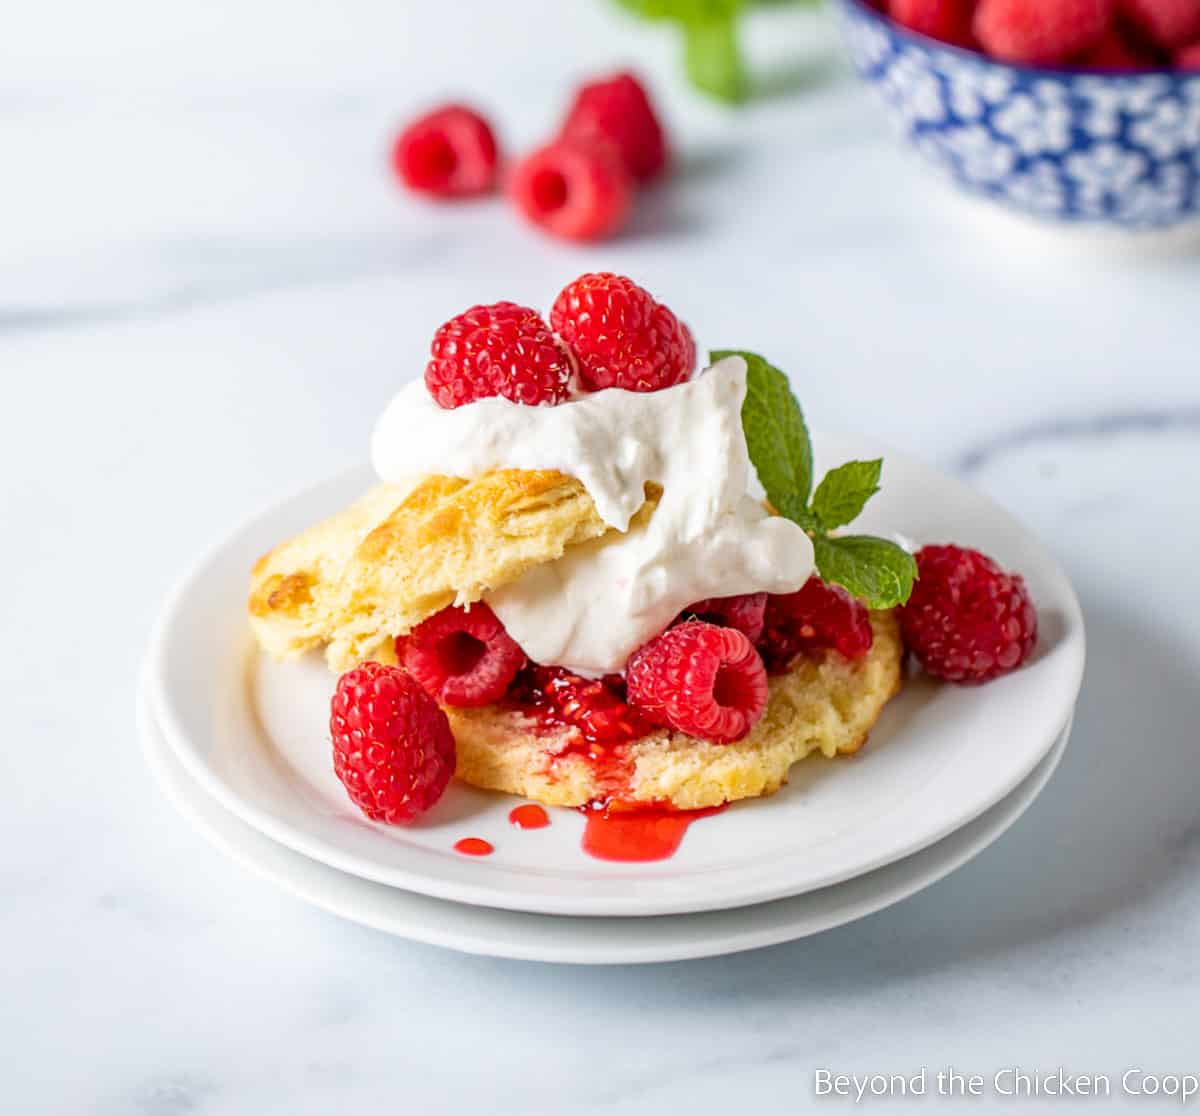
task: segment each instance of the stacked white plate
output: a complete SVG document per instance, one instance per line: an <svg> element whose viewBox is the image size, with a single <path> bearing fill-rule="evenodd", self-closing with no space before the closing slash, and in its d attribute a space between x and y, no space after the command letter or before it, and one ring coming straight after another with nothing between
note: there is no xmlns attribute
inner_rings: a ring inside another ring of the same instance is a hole
<svg viewBox="0 0 1200 1116"><path fill-rule="evenodd" d="M928 885L969 860L1011 826L1044 787L1065 748L1084 665L1084 623L1071 585L1052 557L1010 516L962 484L898 453L860 439L825 437L815 440L819 464L885 456L884 488L863 517L861 530L930 542L953 541L979 548L1024 575L1039 609L1041 636L1034 658L1016 673L979 688L945 687L916 674L886 711L863 752L847 760L810 759L794 768L790 785L772 798L743 802L693 825L673 858L648 864L593 860L580 849L585 819L576 811L551 809L548 828L521 831L507 821L516 800L454 784L430 814L412 827L388 827L367 822L350 803L332 771L327 731L328 701L335 681L319 659L276 665L256 653L243 613L250 566L259 554L359 495L372 480L364 469L320 485L247 524L207 554L169 599L148 656L139 718L148 761L171 800L212 842L263 875L324 909L401 936L473 952L578 964L649 962L727 953L797 938L867 915ZM496 851L485 858L464 857L453 848L462 837L483 837Z"/></svg>

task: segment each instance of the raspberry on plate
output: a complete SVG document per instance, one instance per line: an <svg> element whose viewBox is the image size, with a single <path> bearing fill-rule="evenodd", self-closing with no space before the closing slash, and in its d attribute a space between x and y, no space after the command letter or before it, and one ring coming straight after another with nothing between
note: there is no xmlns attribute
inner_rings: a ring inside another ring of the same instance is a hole
<svg viewBox="0 0 1200 1116"><path fill-rule="evenodd" d="M562 135L571 139L606 142L613 147L628 173L638 182L646 183L661 175L668 161L667 147L663 131L645 89L632 73L622 72L608 78L586 83L577 90L562 129Z"/></svg>
<svg viewBox="0 0 1200 1116"><path fill-rule="evenodd" d="M1169 50L1180 48L1200 37L1200 0L1118 0L1120 11L1130 23L1154 43Z"/></svg>
<svg viewBox="0 0 1200 1116"><path fill-rule="evenodd" d="M800 653L832 649L852 661L865 656L874 644L869 612L865 605L839 586L826 583L814 574L796 593L768 596L760 648L768 669L782 672Z"/></svg>
<svg viewBox="0 0 1200 1116"><path fill-rule="evenodd" d="M968 47L973 45L972 21L974 0L889 0L887 7L888 15L899 24L919 33L950 44Z"/></svg>
<svg viewBox="0 0 1200 1116"><path fill-rule="evenodd" d="M461 707L484 706L500 700L525 662L525 655L487 605L479 601L466 609L453 605L430 617L396 641L397 655L401 663L429 694L442 704Z"/></svg>
<svg viewBox="0 0 1200 1116"><path fill-rule="evenodd" d="M424 379L431 396L443 409L451 409L482 398L500 396L525 405L556 404L566 399L571 371L569 358L539 313L508 301L474 307L444 323L435 334Z"/></svg>
<svg viewBox="0 0 1200 1116"><path fill-rule="evenodd" d="M972 684L986 682L1016 669L1031 654L1037 640L1037 614L1021 576L1004 572L996 563L978 551L947 545L924 546L916 555L919 577L909 601L898 610L905 644L931 675L953 682Z"/></svg>
<svg viewBox="0 0 1200 1116"><path fill-rule="evenodd" d="M1098 44L1113 21L1113 0L980 0L975 12L973 27L975 36L989 54L1004 61L1032 64L1058 64L1083 53Z"/></svg>
<svg viewBox="0 0 1200 1116"><path fill-rule="evenodd" d="M395 140L391 161L397 174L409 189L440 197L462 197L486 193L494 188L497 178L497 147L491 127L481 115L463 104L447 104L423 116L404 129Z"/></svg>
<svg viewBox="0 0 1200 1116"><path fill-rule="evenodd" d="M690 331L673 313L630 279L611 273L588 273L571 282L556 298L550 314L551 325L575 358L581 386L588 391L611 387L644 392L673 386L689 378L695 365L695 346Z"/></svg>
<svg viewBox="0 0 1200 1116"><path fill-rule="evenodd" d="M369 819L402 825L418 818L440 799L456 767L455 742L445 713L409 674L398 668L370 662L342 675L332 699L330 724L335 772L353 801Z"/></svg>
<svg viewBox="0 0 1200 1116"><path fill-rule="evenodd" d="M745 737L764 713L768 695L767 671L749 639L738 629L717 626L700 621L692 621L670 628L631 655L626 674L629 701L648 715L681 732L718 744L732 743Z"/></svg>
<svg viewBox="0 0 1200 1116"><path fill-rule="evenodd" d="M625 221L631 205L633 189L627 173L613 149L608 145L569 138L560 138L540 148L519 162L512 172L509 193L515 205L530 222L561 238L578 241L595 241L614 234Z"/></svg>
<svg viewBox="0 0 1200 1116"><path fill-rule="evenodd" d="M1176 52L1173 61L1176 68L1187 70L1200 70L1200 41L1197 42Z"/></svg>
<svg viewBox="0 0 1200 1116"><path fill-rule="evenodd" d="M710 598L694 603L684 610L684 614L715 624L735 628L743 632L755 644L762 635L767 596L765 592L720 598Z"/></svg>

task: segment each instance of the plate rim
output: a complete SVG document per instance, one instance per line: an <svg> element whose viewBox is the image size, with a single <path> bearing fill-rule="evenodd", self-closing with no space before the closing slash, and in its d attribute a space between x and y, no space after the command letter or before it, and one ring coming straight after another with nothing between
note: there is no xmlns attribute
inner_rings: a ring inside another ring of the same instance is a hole
<svg viewBox="0 0 1200 1116"><path fill-rule="evenodd" d="M1036 749L1023 767L1014 767L1007 779L993 786L968 809L925 831L920 838L897 844L849 870L831 871L797 885L783 880L772 885L664 900L647 899L645 895L604 894L599 899L577 888L573 894L555 893L548 889L518 891L495 881L468 876L465 871L443 876L416 869L379 864L366 857L335 847L324 837L307 832L239 794L205 760L175 711L166 675L172 628L192 591L232 544L263 522L284 515L292 507L320 499L324 490L336 490L371 475L361 464L307 486L250 516L205 549L170 592L155 623L147 660L148 691L157 724L185 768L228 810L267 836L305 856L359 877L449 900L520 911L579 916L611 916L679 914L766 902L833 884L909 856L941 840L995 805L1023 781L1055 744L1054 734ZM1068 631L1076 634L1077 654L1065 709L1072 709L1079 694L1086 657L1086 634L1082 612L1073 585L1052 552L1010 512L960 479L872 437L820 432L813 440L861 446L884 452L961 490L991 516L1001 519L1038 551L1039 562L1058 584L1068 616Z"/></svg>
<svg viewBox="0 0 1200 1116"><path fill-rule="evenodd" d="M329 914L391 936L465 954L519 961L589 966L668 963L729 955L796 941L874 915L930 887L971 862L1008 832L1040 797L1062 761L1073 729L1074 707L1050 750L1019 785L992 807L939 842L875 870L829 886L763 904L655 917L575 916L501 910L437 898L367 880L308 857L266 835L223 806L186 769L156 723L145 683L139 686L136 715L143 756L159 790L206 843L243 868L295 898ZM699 920L714 922L712 932L675 944L656 938L632 945L600 932L617 923L638 933L651 924L659 931ZM839 894L850 896L882 881L882 888L804 921L803 910ZM491 922L492 932L451 929L445 913L458 913L481 927ZM587 946L566 944L594 925L600 941ZM340 900L327 891L329 881L345 881L352 897ZM391 917L379 914L363 896L408 913ZM553 924L564 935L564 945L545 941ZM201 799L221 820L214 824L194 800ZM496 924L516 921L506 939ZM734 919L744 924L740 929L719 925ZM763 924L764 912L780 916L768 925ZM220 830L217 825L233 828L236 838Z"/></svg>

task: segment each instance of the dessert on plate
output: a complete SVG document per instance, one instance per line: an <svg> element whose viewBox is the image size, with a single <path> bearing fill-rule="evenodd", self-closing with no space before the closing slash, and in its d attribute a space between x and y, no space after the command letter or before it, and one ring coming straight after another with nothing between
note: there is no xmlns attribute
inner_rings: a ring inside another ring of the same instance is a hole
<svg viewBox="0 0 1200 1116"><path fill-rule="evenodd" d="M559 295L548 318L511 303L473 307L437 330L424 377L402 389L383 412L372 438L372 460L381 481L354 504L277 546L254 566L249 603L250 622L261 648L279 660L319 651L341 676L331 705L335 771L369 818L409 822L439 798L450 778L560 806L708 808L777 791L794 763L815 752L831 758L861 749L886 704L903 686L905 642L930 672L960 682L981 682L1021 665L1036 639L1036 616L1022 582L974 551L930 546L914 557L894 542L847 530L879 485L882 461L846 462L815 483L807 428L784 375L752 352L717 352L698 373L690 330L632 280L606 273L581 276Z"/></svg>

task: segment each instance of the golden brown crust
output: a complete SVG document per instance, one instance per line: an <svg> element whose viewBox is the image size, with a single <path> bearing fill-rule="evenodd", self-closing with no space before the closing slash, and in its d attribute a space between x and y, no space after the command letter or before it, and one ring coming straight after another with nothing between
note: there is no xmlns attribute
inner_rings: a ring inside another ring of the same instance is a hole
<svg viewBox="0 0 1200 1116"><path fill-rule="evenodd" d="M873 613L874 644L869 654L854 663L833 652L800 660L786 673L771 679L768 706L763 718L743 741L727 745L715 745L663 729L630 744L622 765L596 765L569 749L570 731L546 733L518 712L494 706L481 709L447 709L457 742L459 778L473 785L519 795L552 805L575 806L615 796L625 801L667 803L679 809L694 809L772 793L785 783L792 764L817 751L830 758L861 749L887 702L899 692L902 684L902 647L897 620L892 612Z"/></svg>
<svg viewBox="0 0 1200 1116"><path fill-rule="evenodd" d="M248 608L252 628L261 646L276 659L295 657L326 642L329 635L340 578L353 552L373 528L403 503L405 489L381 484L336 515L312 527L261 557L253 566Z"/></svg>
<svg viewBox="0 0 1200 1116"><path fill-rule="evenodd" d="M320 523L260 559L253 569L249 610L254 631L264 649L277 658L289 658L326 643L328 663L339 672L380 654L391 640L450 603L469 604L538 565L560 558L567 548L602 535L608 530L580 482L556 471L496 470L471 480L441 476L426 477L409 492L394 486L378 486L348 509ZM657 499L653 494L640 515L650 513Z"/></svg>

